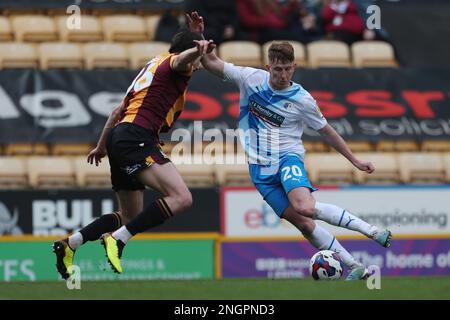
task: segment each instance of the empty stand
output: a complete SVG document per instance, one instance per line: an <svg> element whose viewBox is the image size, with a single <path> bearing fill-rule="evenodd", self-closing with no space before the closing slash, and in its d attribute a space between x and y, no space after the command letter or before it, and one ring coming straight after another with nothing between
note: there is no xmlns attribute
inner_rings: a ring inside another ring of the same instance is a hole
<svg viewBox="0 0 450 320"><path fill-rule="evenodd" d="M42 15L19 15L11 18L12 28L15 35L15 39L20 42L25 41L43 42L46 41L56 41L58 38L54 21L52 18Z"/></svg>
<svg viewBox="0 0 450 320"><path fill-rule="evenodd" d="M0 157L0 189L22 188L26 188L28 185L28 177L27 170L24 159L17 157Z"/></svg>
<svg viewBox="0 0 450 320"><path fill-rule="evenodd" d="M14 144L4 145L4 154L7 155L27 156L34 155L48 155L49 153L49 148L46 144L42 143L38 143L34 144L30 143L18 143Z"/></svg>
<svg viewBox="0 0 450 320"><path fill-rule="evenodd" d="M446 152L448 153L443 154L443 162L445 173L445 181L446 183L450 183L450 152Z"/></svg>
<svg viewBox="0 0 450 320"><path fill-rule="evenodd" d="M261 48L257 43L249 41L229 41L221 44L218 49L219 55L223 60L237 65L246 66L257 67L261 67L262 62L261 55Z"/></svg>
<svg viewBox="0 0 450 320"><path fill-rule="evenodd" d="M365 141L346 141L347 144L353 152L370 152L374 150L374 146L371 142Z"/></svg>
<svg viewBox="0 0 450 320"><path fill-rule="evenodd" d="M124 42L143 41L148 39L146 30L146 26L143 18L138 16L130 15L113 15L111 16L106 16L102 18L103 32L104 32L105 40L110 41Z"/></svg>
<svg viewBox="0 0 450 320"><path fill-rule="evenodd" d="M206 165L203 163L197 164L186 161L182 157L176 156L171 158L171 160L183 178L186 184L190 187L202 187L213 186L215 182L215 176L214 169L212 165Z"/></svg>
<svg viewBox="0 0 450 320"><path fill-rule="evenodd" d="M13 38L10 22L6 17L0 16L0 41L11 41Z"/></svg>
<svg viewBox="0 0 450 320"><path fill-rule="evenodd" d="M409 140L381 140L383 141L379 141L376 145L376 149L377 151L386 152L414 152L419 150L419 145L417 141Z"/></svg>
<svg viewBox="0 0 450 320"><path fill-rule="evenodd" d="M134 69L139 69L143 67L146 63L156 56L164 53L168 51L170 47L170 43L154 41L152 42L143 42L131 43L128 48L129 52L130 62L130 67Z"/></svg>
<svg viewBox="0 0 450 320"><path fill-rule="evenodd" d="M394 51L392 47L389 43L381 41L360 41L354 43L351 47L353 62L354 66L359 68L364 67L396 67L397 65L395 58Z"/></svg>
<svg viewBox="0 0 450 320"><path fill-rule="evenodd" d="M34 188L63 188L75 186L75 174L73 164L70 158L63 157L29 157L27 160L27 166L30 185Z"/></svg>
<svg viewBox="0 0 450 320"><path fill-rule="evenodd" d="M98 17L83 14L80 23L80 28L74 28L70 26L70 20L68 25L68 16L61 16L55 17L56 25L62 41L71 42L94 42L103 40L103 36L102 27Z"/></svg>
<svg viewBox="0 0 450 320"><path fill-rule="evenodd" d="M307 45L307 52L308 56L309 66L313 68L322 67L351 67L350 56L350 51L346 43L338 41L330 40L321 40L319 41L315 41Z"/></svg>
<svg viewBox="0 0 450 320"><path fill-rule="evenodd" d="M401 177L401 181L404 183L440 183L444 181L444 166L441 154L437 153L417 153L410 152L406 153L402 153L398 155Z"/></svg>
<svg viewBox="0 0 450 320"><path fill-rule="evenodd" d="M298 67L302 67L306 66L306 52L305 47L302 43L295 41L287 41L294 47L295 63L296 63ZM266 43L262 46L263 54L263 64L266 65L269 63L268 60L268 52L270 45L274 42L281 42L279 41L271 41Z"/></svg>
<svg viewBox="0 0 450 320"><path fill-rule="evenodd" d="M426 140L422 142L421 149L423 151L430 152L449 152L450 150L450 140Z"/></svg>
<svg viewBox="0 0 450 320"><path fill-rule="evenodd" d="M305 157L305 165L310 179L313 183L320 184L330 184L353 183L353 169L351 163L345 158L342 155L334 153L329 153L325 155L318 153L310 154Z"/></svg>
<svg viewBox="0 0 450 320"><path fill-rule="evenodd" d="M77 186L81 188L111 188L111 178L109 162L107 157L103 158L99 166L88 164L85 156L80 157L76 157L74 160L74 164L76 179Z"/></svg>
<svg viewBox="0 0 450 320"><path fill-rule="evenodd" d="M0 68L38 68L38 56L34 45L26 43L20 43L8 42L6 43L0 43Z"/></svg>
<svg viewBox="0 0 450 320"><path fill-rule="evenodd" d="M56 143L51 146L51 154L56 156L63 155L82 155L87 156L87 155L94 147L93 145L85 143Z"/></svg>
<svg viewBox="0 0 450 320"><path fill-rule="evenodd" d="M51 43L43 43L38 46L38 49L41 69L58 68L70 68L83 69L83 57L81 49L79 45L73 43L53 42Z"/></svg>
<svg viewBox="0 0 450 320"><path fill-rule="evenodd" d="M118 43L96 42L85 44L83 48L85 57L85 67L89 70L95 68L128 68L128 55L127 48L123 45Z"/></svg>
<svg viewBox="0 0 450 320"><path fill-rule="evenodd" d="M372 162L375 167L375 171L371 174L361 171L355 167L353 167L355 179L356 182L362 184L396 184L400 182L400 170L396 154L392 153L365 153L359 154L355 153L356 157L364 161L368 161Z"/></svg>

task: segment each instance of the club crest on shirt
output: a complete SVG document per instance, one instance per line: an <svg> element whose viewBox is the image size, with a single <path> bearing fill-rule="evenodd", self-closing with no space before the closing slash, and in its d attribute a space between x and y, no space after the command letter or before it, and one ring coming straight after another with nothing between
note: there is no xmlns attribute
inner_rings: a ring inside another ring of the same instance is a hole
<svg viewBox="0 0 450 320"><path fill-rule="evenodd" d="M293 103L289 102L287 102L284 104L284 108L288 110L289 110L293 107Z"/></svg>

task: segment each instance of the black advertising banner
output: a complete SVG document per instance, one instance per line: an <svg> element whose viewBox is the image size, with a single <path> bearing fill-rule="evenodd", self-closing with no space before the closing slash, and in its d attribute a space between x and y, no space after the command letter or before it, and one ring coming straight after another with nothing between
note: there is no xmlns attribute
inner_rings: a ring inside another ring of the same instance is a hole
<svg viewBox="0 0 450 320"><path fill-rule="evenodd" d="M105 190L78 190L24 191L0 191L0 235L19 235L23 234L44 235L64 235L85 226L98 216L112 212L117 208L117 201L113 191ZM193 197L193 206L185 212L175 216L162 225L150 230L150 232L219 232L220 228L219 205L219 191L211 188L192 188L191 192ZM145 193L145 203L148 204L156 198L155 194L148 190Z"/></svg>
<svg viewBox="0 0 450 320"><path fill-rule="evenodd" d="M333 69L298 69L293 78L313 94L326 118L345 139L376 141L382 139L448 139L450 135L450 69ZM99 136L109 113L119 104L127 88L138 72L127 70L101 70L91 71L57 70L44 71L11 69L0 71L0 143L27 142L95 142ZM189 86L186 106L174 128L186 128L194 132L194 120L202 120L201 129L217 128L223 131L236 128L239 109L239 91L234 84L225 82L201 69L194 74ZM318 138L318 133L307 129L304 134L305 140ZM162 139L170 139L170 132Z"/></svg>
<svg viewBox="0 0 450 320"><path fill-rule="evenodd" d="M72 5L77 5L82 9L108 9L125 10L129 9L134 10L142 9L149 10L176 9L180 10L184 8L185 0L38 0L0 0L0 9L64 9Z"/></svg>

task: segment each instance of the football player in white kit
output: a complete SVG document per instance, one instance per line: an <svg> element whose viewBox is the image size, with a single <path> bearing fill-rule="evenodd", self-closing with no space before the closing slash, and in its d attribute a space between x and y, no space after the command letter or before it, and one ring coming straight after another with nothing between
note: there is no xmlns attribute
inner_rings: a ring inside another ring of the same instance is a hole
<svg viewBox="0 0 450 320"><path fill-rule="evenodd" d="M312 96L300 85L291 81L296 66L294 59L294 48L287 42L278 42L271 45L268 53L269 63L266 67L268 71L247 67L240 67L223 61L213 52L202 57L202 64L207 70L227 81L233 82L240 88L240 109L239 120L240 138L249 160L249 169L252 181L265 200L279 217L287 220L297 227L311 244L320 250L332 250L338 253L344 263L350 270L346 280L357 280L367 278L367 269L350 254L327 230L316 224L314 220L322 220L330 224L359 232L374 240L384 247L390 247L391 232L369 224L347 211L332 204L322 203L315 200L312 194L316 189L310 184L304 166L305 151L301 140L304 124L321 133L326 142L348 159L357 168L370 174L375 170L373 164L356 158L343 139L327 122Z"/></svg>

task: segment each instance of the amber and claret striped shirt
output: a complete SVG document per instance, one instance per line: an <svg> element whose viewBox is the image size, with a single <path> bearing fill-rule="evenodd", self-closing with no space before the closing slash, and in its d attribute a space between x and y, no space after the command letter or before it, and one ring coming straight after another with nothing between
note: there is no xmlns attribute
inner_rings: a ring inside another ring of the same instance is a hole
<svg viewBox="0 0 450 320"><path fill-rule="evenodd" d="M156 57L148 62L131 84L127 91L124 101L126 107L119 122L133 123L148 129L152 129L155 133L163 132L167 132L172 126L182 112L184 106L188 82L192 74L192 70L184 74L172 70L171 63L176 55L167 53Z"/></svg>

